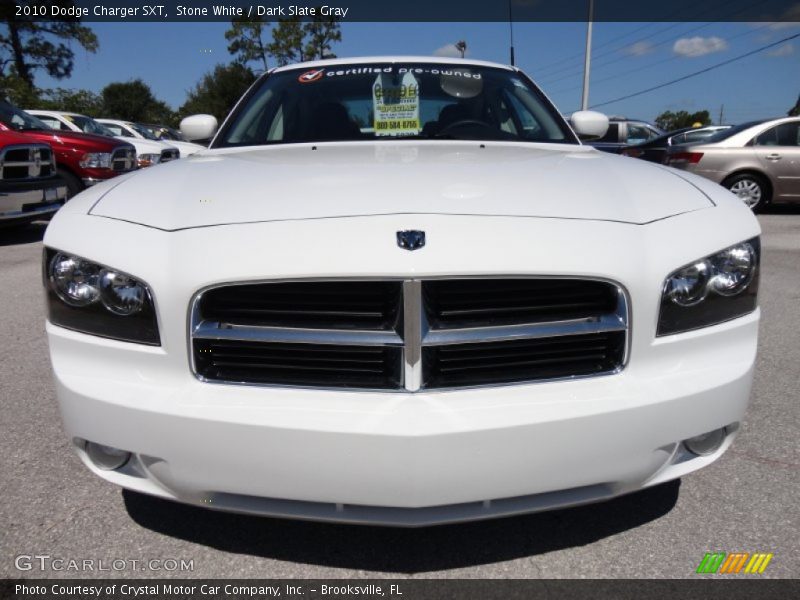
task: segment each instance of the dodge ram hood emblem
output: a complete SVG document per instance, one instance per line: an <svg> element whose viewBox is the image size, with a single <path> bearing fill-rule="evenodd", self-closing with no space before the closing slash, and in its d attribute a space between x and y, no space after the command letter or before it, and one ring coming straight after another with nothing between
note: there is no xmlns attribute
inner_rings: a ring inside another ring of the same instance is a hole
<svg viewBox="0 0 800 600"><path fill-rule="evenodd" d="M411 251L419 249L425 246L425 232L418 230L406 230L397 232L397 242L399 247Z"/></svg>

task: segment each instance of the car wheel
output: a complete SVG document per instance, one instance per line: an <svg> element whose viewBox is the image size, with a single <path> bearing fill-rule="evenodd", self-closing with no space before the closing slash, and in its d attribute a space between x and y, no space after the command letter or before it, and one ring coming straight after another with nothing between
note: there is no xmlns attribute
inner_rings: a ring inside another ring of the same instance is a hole
<svg viewBox="0 0 800 600"><path fill-rule="evenodd" d="M765 180L759 175L745 173L737 175L726 180L723 184L727 189L736 195L754 212L759 212L765 208L769 203L770 199L770 190Z"/></svg>
<svg viewBox="0 0 800 600"><path fill-rule="evenodd" d="M72 198L84 189L82 182L74 175L66 170L58 169L58 175L65 181L67 188L67 200Z"/></svg>

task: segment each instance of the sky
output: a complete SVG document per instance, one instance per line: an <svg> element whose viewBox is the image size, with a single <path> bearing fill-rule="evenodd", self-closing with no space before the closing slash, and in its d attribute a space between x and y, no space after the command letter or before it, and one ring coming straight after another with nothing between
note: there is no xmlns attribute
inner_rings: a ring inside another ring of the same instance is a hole
<svg viewBox="0 0 800 600"><path fill-rule="evenodd" d="M799 33L800 23L594 23L589 107L690 74ZM110 82L140 78L149 84L157 97L177 109L184 101L188 90L216 64L231 61L224 35L229 23L89 23L99 38L100 49L92 55L77 46L74 70L71 79L56 81L40 73L35 81L39 87L83 88L98 92ZM652 120L664 110L709 110L716 123L722 110L723 122L731 123L784 115L800 96L800 37L751 56L664 88L596 108L605 114ZM342 41L332 49L340 57L399 54L427 55L452 53L455 41L466 40L468 58L509 63L509 27L507 23L342 23ZM514 23L515 62L544 90L565 115L580 108L587 23Z"/></svg>

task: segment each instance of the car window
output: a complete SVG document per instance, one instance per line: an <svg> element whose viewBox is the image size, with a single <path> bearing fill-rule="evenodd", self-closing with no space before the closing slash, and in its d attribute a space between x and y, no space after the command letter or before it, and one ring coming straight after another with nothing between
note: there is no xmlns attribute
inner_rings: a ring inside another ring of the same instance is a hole
<svg viewBox="0 0 800 600"><path fill-rule="evenodd" d="M52 117L44 116L38 116L39 120L46 124L50 128L56 130L69 130L68 126L64 124L60 121Z"/></svg>
<svg viewBox="0 0 800 600"><path fill-rule="evenodd" d="M119 126L115 124L109 123L103 123L107 129L111 131L114 136L129 137L133 137L131 133Z"/></svg>
<svg viewBox="0 0 800 600"><path fill-rule="evenodd" d="M341 65L312 69L293 69L276 73L264 79L245 100L218 137L217 146L253 145L329 141L370 141L402 138L487 140L577 143L564 121L541 93L521 75L510 70L472 65L457 65L422 63L371 63Z"/></svg>
<svg viewBox="0 0 800 600"><path fill-rule="evenodd" d="M795 147L800 146L800 122L789 122L773 127L759 135L755 140L755 146L774 146Z"/></svg>
<svg viewBox="0 0 800 600"><path fill-rule="evenodd" d="M651 136L651 130L647 126L632 123L628 123L627 128L627 135L625 140L627 144L637 144L645 142L649 140Z"/></svg>
<svg viewBox="0 0 800 600"><path fill-rule="evenodd" d="M610 123L605 135L595 141L599 142L618 143L619 139L619 123Z"/></svg>
<svg viewBox="0 0 800 600"><path fill-rule="evenodd" d="M675 145L685 143L688 139L686 132L672 136L670 139L671 144Z"/></svg>
<svg viewBox="0 0 800 600"><path fill-rule="evenodd" d="M687 132L683 135L685 136L685 141L697 141L704 140L710 137L717 132L714 130L700 130L696 131Z"/></svg>

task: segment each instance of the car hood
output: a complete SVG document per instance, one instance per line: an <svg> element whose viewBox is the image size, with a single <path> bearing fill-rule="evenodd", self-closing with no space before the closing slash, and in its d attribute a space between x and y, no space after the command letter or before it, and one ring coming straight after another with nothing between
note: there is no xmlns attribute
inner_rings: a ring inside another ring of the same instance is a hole
<svg viewBox="0 0 800 600"><path fill-rule="evenodd" d="M131 144L136 148L137 154L159 154L166 149L177 149L174 145L145 139L127 137L115 136L115 139Z"/></svg>
<svg viewBox="0 0 800 600"><path fill-rule="evenodd" d="M88 151L101 152L103 151L108 152L115 148L128 145L123 142L109 137L79 132L55 130L38 130L25 130L21 132L25 136L57 146L64 146L68 148Z"/></svg>
<svg viewBox="0 0 800 600"><path fill-rule="evenodd" d="M182 158L207 149L204 146L190 142L175 140L162 140L162 142L179 149Z"/></svg>
<svg viewBox="0 0 800 600"><path fill-rule="evenodd" d="M384 141L380 142L309 144L216 150L145 170L115 186L93 206L90 214L118 219L167 230L237 223L396 214L444 214L557 218L614 221L641 224L714 205L710 200L676 171L635 159L608 155L583 146L508 143Z"/></svg>

